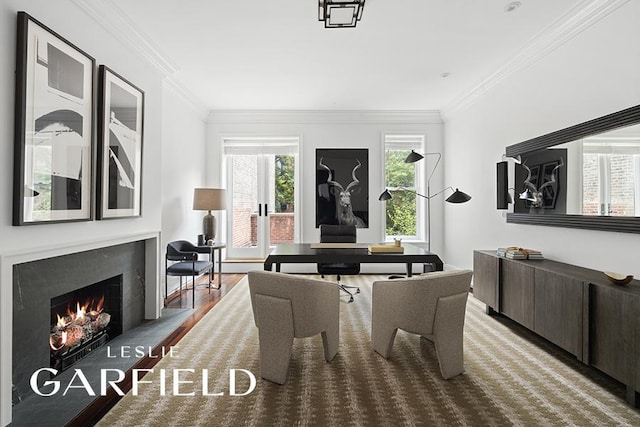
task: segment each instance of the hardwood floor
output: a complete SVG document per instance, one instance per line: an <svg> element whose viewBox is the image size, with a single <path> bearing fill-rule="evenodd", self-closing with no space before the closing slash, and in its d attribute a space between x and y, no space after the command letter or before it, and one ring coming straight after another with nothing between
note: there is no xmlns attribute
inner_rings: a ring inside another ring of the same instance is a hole
<svg viewBox="0 0 640 427"><path fill-rule="evenodd" d="M161 355L161 348L176 345L189 330L235 286L246 274L226 274L222 273L222 285L221 290L207 289L208 276L203 276L197 279L195 299L195 308L193 314L186 319L178 328L154 348L153 354ZM110 388L106 396L99 397L66 425L70 427L90 426L94 425L122 398ZM153 358L145 357L133 366L126 374L125 380L118 384L125 393L131 389L131 369L151 369L162 357ZM192 296L191 289L187 290L183 288L182 294L174 293L168 299L166 308L187 308L191 306Z"/></svg>

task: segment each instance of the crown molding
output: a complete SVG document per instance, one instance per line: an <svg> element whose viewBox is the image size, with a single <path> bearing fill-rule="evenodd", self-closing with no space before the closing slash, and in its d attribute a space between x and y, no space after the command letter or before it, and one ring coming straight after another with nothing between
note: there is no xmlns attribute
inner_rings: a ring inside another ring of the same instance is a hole
<svg viewBox="0 0 640 427"><path fill-rule="evenodd" d="M205 104L201 102L189 91L172 76L166 76L163 81L163 87L183 101L184 104L189 107L192 111L203 123L207 122L210 110Z"/></svg>
<svg viewBox="0 0 640 427"><path fill-rule="evenodd" d="M141 55L165 76L173 75L178 70L178 66L163 54L158 47L153 44L148 37L137 29L134 22L119 8L110 0L93 1L89 0L72 0L75 4L91 17L108 32L115 38L119 40L126 46Z"/></svg>
<svg viewBox="0 0 640 427"><path fill-rule="evenodd" d="M111 0L94 1L90 0L71 0L75 4L116 39L129 49L143 58L161 73L164 78L164 86L183 100L204 122L209 110L196 96L175 79L174 75L180 68L156 46L147 35L141 32L130 18Z"/></svg>
<svg viewBox="0 0 640 427"><path fill-rule="evenodd" d="M399 110L276 110L212 110L209 115L208 123L213 124L229 123L238 124L439 124L443 122L440 112L435 110L413 110L409 111Z"/></svg>
<svg viewBox="0 0 640 427"><path fill-rule="evenodd" d="M455 97L451 102L442 109L442 114L444 121L453 114L469 107L488 91L495 86L518 71L524 69L541 59L579 34L599 22L610 14L631 0L585 0L557 20L549 27L541 32L521 48L519 52L503 65L485 79L481 81L476 85Z"/></svg>

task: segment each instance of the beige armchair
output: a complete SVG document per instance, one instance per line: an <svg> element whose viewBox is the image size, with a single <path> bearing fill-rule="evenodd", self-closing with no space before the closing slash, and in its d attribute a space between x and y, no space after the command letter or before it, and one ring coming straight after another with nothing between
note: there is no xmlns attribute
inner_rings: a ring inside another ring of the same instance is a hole
<svg viewBox="0 0 640 427"><path fill-rule="evenodd" d="M434 342L441 373L444 379L449 379L463 372L463 333L466 303L471 281L472 272L468 270L456 270L458 271L435 272L402 280L387 280L374 282L372 292L372 324L371 337L373 344L373 349L385 358L389 358L398 328L420 335Z"/></svg>
<svg viewBox="0 0 640 427"><path fill-rule="evenodd" d="M338 351L339 337L339 288L327 282L287 274L264 271L250 271L248 275L251 300L255 323L259 331L260 359L260 369L262 378L280 384L286 382L294 337L301 338L321 334L324 348L324 357L327 362L332 361Z"/></svg>

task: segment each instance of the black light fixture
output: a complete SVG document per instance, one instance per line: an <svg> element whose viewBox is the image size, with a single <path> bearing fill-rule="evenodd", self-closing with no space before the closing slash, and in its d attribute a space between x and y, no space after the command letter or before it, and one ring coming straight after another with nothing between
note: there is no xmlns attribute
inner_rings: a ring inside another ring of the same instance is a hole
<svg viewBox="0 0 640 427"><path fill-rule="evenodd" d="M412 150L410 154L405 158L404 162L407 163L414 163L424 158L424 156Z"/></svg>
<svg viewBox="0 0 640 427"><path fill-rule="evenodd" d="M452 190L454 192L444 201L451 203L464 203L470 200L471 196L461 191L457 187L455 190L451 187L447 187L440 191L433 194L430 191L430 182L443 154L437 152L431 153L426 153L422 155L412 150L410 154L405 158L405 163L413 163L418 161L429 155L437 155L438 157L436 163L427 180L427 194L424 195L403 187L398 187L397 190L410 192L427 200L427 247L429 252L431 240L430 237L430 221L431 217L430 212L430 200L434 197L448 190ZM387 201L392 199L392 194L386 188L383 193L381 193L378 199L380 201Z"/></svg>
<svg viewBox="0 0 640 427"><path fill-rule="evenodd" d="M320 22L324 20L325 28L336 28L355 27L357 22L361 20L365 0L319 0L318 18Z"/></svg>

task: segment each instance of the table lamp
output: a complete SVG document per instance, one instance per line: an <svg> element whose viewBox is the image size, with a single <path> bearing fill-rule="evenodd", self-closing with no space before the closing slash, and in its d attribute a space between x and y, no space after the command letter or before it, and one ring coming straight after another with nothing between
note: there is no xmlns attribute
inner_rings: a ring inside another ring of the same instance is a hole
<svg viewBox="0 0 640 427"><path fill-rule="evenodd" d="M215 240L216 230L216 218L211 212L217 210L226 210L226 190L213 188L195 188L194 191L193 210L205 210L209 212L203 217L203 234L205 243Z"/></svg>

